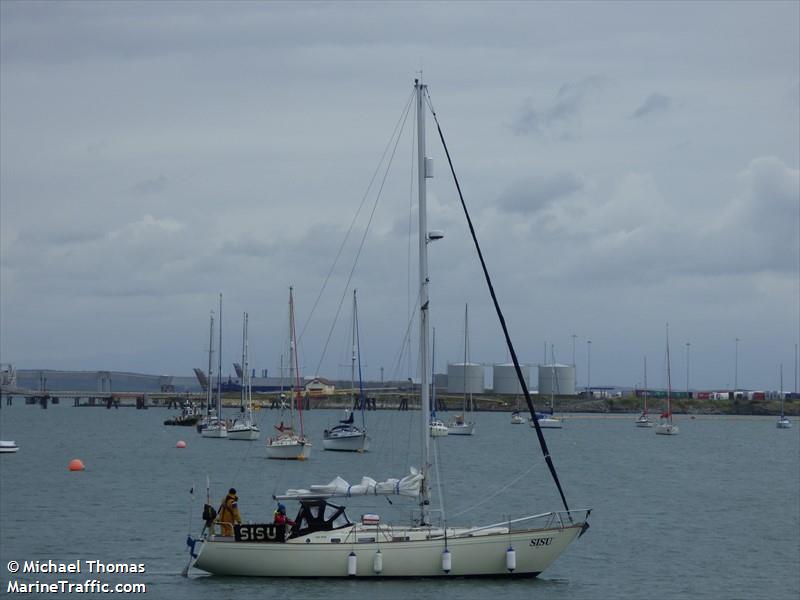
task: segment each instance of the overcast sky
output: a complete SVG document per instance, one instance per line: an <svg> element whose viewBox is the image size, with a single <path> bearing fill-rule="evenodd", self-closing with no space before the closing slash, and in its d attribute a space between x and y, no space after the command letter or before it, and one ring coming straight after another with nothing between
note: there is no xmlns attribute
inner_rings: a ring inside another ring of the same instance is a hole
<svg viewBox="0 0 800 600"><path fill-rule="evenodd" d="M288 286L295 286L298 329L303 327L411 91L416 71L423 69L521 359L536 364L551 343L558 362L571 363L574 338L579 387L586 384L590 339L592 385L641 383L643 358L647 355L650 386L665 386L665 323L670 323L673 387L686 387L686 342L690 343L690 387L776 389L782 362L785 389L794 388L794 357L800 331L800 2L444 3L1 2L0 7L0 359L21 368L106 369L183 375L207 362L208 315L223 292L225 373L241 351L241 312L250 312L251 364L276 375L286 333ZM405 131L378 203L369 195L302 340L300 361L306 374L346 377L350 289L358 287L363 360L368 378L417 376L401 353L416 262L411 213L411 136ZM429 128L428 149L437 173L430 183L429 228L446 230L445 239L431 246L431 320L436 329L437 371L463 356L463 306L470 303L470 359L488 363L508 360L440 145ZM372 206L376 209L349 287L347 279ZM342 296L345 304L322 356Z"/></svg>

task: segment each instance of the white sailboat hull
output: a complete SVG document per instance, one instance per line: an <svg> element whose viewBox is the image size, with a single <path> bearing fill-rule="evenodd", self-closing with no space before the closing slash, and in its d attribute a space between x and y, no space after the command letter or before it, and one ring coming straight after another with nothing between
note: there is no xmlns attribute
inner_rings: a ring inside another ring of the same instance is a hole
<svg viewBox="0 0 800 600"><path fill-rule="evenodd" d="M440 424L432 424L429 426L430 436L433 437L440 437L447 436L449 433L448 427L443 424L439 423Z"/></svg>
<svg viewBox="0 0 800 600"><path fill-rule="evenodd" d="M791 428L792 424L790 420L786 417L782 417L784 418L779 419L776 423L777 428L782 428L787 429Z"/></svg>
<svg viewBox="0 0 800 600"><path fill-rule="evenodd" d="M253 426L233 427L228 431L228 439L232 440L255 441L259 439L260 435L260 429L254 425Z"/></svg>
<svg viewBox="0 0 800 600"><path fill-rule="evenodd" d="M19 449L18 445L13 441L0 441L0 453L16 453Z"/></svg>
<svg viewBox="0 0 800 600"><path fill-rule="evenodd" d="M204 542L194 566L215 575L277 577L347 577L351 551L355 556L355 577L379 578L386 577L536 576L551 564L581 532L582 523L562 528L539 529L512 533L507 532L448 539L447 546L451 559L450 573L444 573L442 555L445 549L445 539L414 539L407 541L332 543L327 538L345 538L334 531L325 532L326 536L312 535L308 544L304 535L284 543L256 543L236 542L231 538L217 538ZM512 574L507 567L507 552L510 547L515 551L516 567ZM380 551L380 573L376 572L376 555Z"/></svg>
<svg viewBox="0 0 800 600"><path fill-rule="evenodd" d="M651 428L653 427L653 423L651 422L647 416L642 415L637 419L636 424L637 427L647 428Z"/></svg>
<svg viewBox="0 0 800 600"><path fill-rule="evenodd" d="M224 425L217 426L211 425L213 426L208 426L201 431L202 437L209 438L228 438L228 431Z"/></svg>
<svg viewBox="0 0 800 600"><path fill-rule="evenodd" d="M279 440L268 443L266 447L267 456L269 459L288 460L305 460L309 458L312 446L310 443L297 440L289 442L284 442Z"/></svg>
<svg viewBox="0 0 800 600"><path fill-rule="evenodd" d="M448 435L473 435L474 431L475 424L471 422L460 424L452 424L448 425Z"/></svg>
<svg viewBox="0 0 800 600"><path fill-rule="evenodd" d="M550 417L540 418L539 417L538 421L540 428L554 429L558 429L563 428L563 422L561 419ZM535 427L534 423L531 419L530 424L531 427Z"/></svg>
<svg viewBox="0 0 800 600"><path fill-rule="evenodd" d="M654 433L661 435L676 435L679 433L679 429L676 425L669 423L662 423L657 426Z"/></svg>
<svg viewBox="0 0 800 600"><path fill-rule="evenodd" d="M330 437L323 438L323 450L338 451L363 452L368 451L370 443L370 438L365 432L354 432L350 434L340 434Z"/></svg>

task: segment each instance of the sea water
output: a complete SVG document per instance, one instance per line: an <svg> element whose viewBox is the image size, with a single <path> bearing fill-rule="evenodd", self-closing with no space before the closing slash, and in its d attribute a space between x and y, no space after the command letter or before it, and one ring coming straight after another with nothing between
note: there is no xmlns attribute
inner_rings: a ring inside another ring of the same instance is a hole
<svg viewBox="0 0 800 600"><path fill-rule="evenodd" d="M163 426L171 411L72 407L62 404L44 410L16 401L0 410L0 438L18 441L20 452L0 456L0 586L5 594L9 583L64 582L144 583L148 592L141 597L180 599L316 598L349 597L462 599L466 598L673 599L797 599L800 595L800 424L789 430L777 430L774 418L722 417L678 418L679 436L661 436L634 426L634 417L568 416L563 430L544 430L570 508L591 508L590 529L537 579L335 580L298 580L214 577L192 570L188 579L180 575L187 562L186 534L198 535L208 482L212 504L218 506L229 487L236 487L244 521L270 522L275 505L272 495L290 488L326 483L338 475L355 484L364 474L379 480L407 475L409 466L419 464L420 425L417 412L376 411L365 415L373 449L365 454L323 452L322 431L342 416L336 411L310 411L303 414L305 428L314 445L310 460L302 462L267 461L264 442L280 419L277 411L261 410L262 439L256 442L201 438L193 428ZM511 425L508 413L476 413L476 435L432 440L441 487L432 480L432 492L450 526L486 524L562 508L555 486L542 459L534 431L527 425ZM366 512L379 514L385 520L408 522L412 506L407 498L343 500L353 521ZM10 560L23 567L80 564L80 573L9 573ZM87 466L84 472L68 472L67 463L77 457ZM187 442L185 450L174 447L181 438ZM90 591L81 597L108 597Z"/></svg>

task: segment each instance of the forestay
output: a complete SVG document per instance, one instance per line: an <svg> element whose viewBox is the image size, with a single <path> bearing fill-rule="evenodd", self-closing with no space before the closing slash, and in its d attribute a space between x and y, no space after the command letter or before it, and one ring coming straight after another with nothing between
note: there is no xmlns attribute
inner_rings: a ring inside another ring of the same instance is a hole
<svg viewBox="0 0 800 600"><path fill-rule="evenodd" d="M274 496L279 500L361 496L374 495L397 495L415 498L419 497L423 476L416 468L411 467L410 474L400 479L392 478L379 482L365 475L360 483L352 485L344 479L338 476L326 485L312 485L307 489L288 489L284 495Z"/></svg>

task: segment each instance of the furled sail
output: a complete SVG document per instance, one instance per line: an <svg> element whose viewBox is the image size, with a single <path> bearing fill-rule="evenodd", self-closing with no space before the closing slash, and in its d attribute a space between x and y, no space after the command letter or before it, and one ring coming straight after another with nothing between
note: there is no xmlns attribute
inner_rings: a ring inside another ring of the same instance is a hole
<svg viewBox="0 0 800 600"><path fill-rule="evenodd" d="M326 485L312 485L307 489L289 489L282 495L274 496L278 500L341 497L376 495L401 495L415 498L419 496L423 477L416 468L411 467L410 474L400 479L392 478L379 482L369 477L364 476L359 484L351 484L342 478L338 476Z"/></svg>

